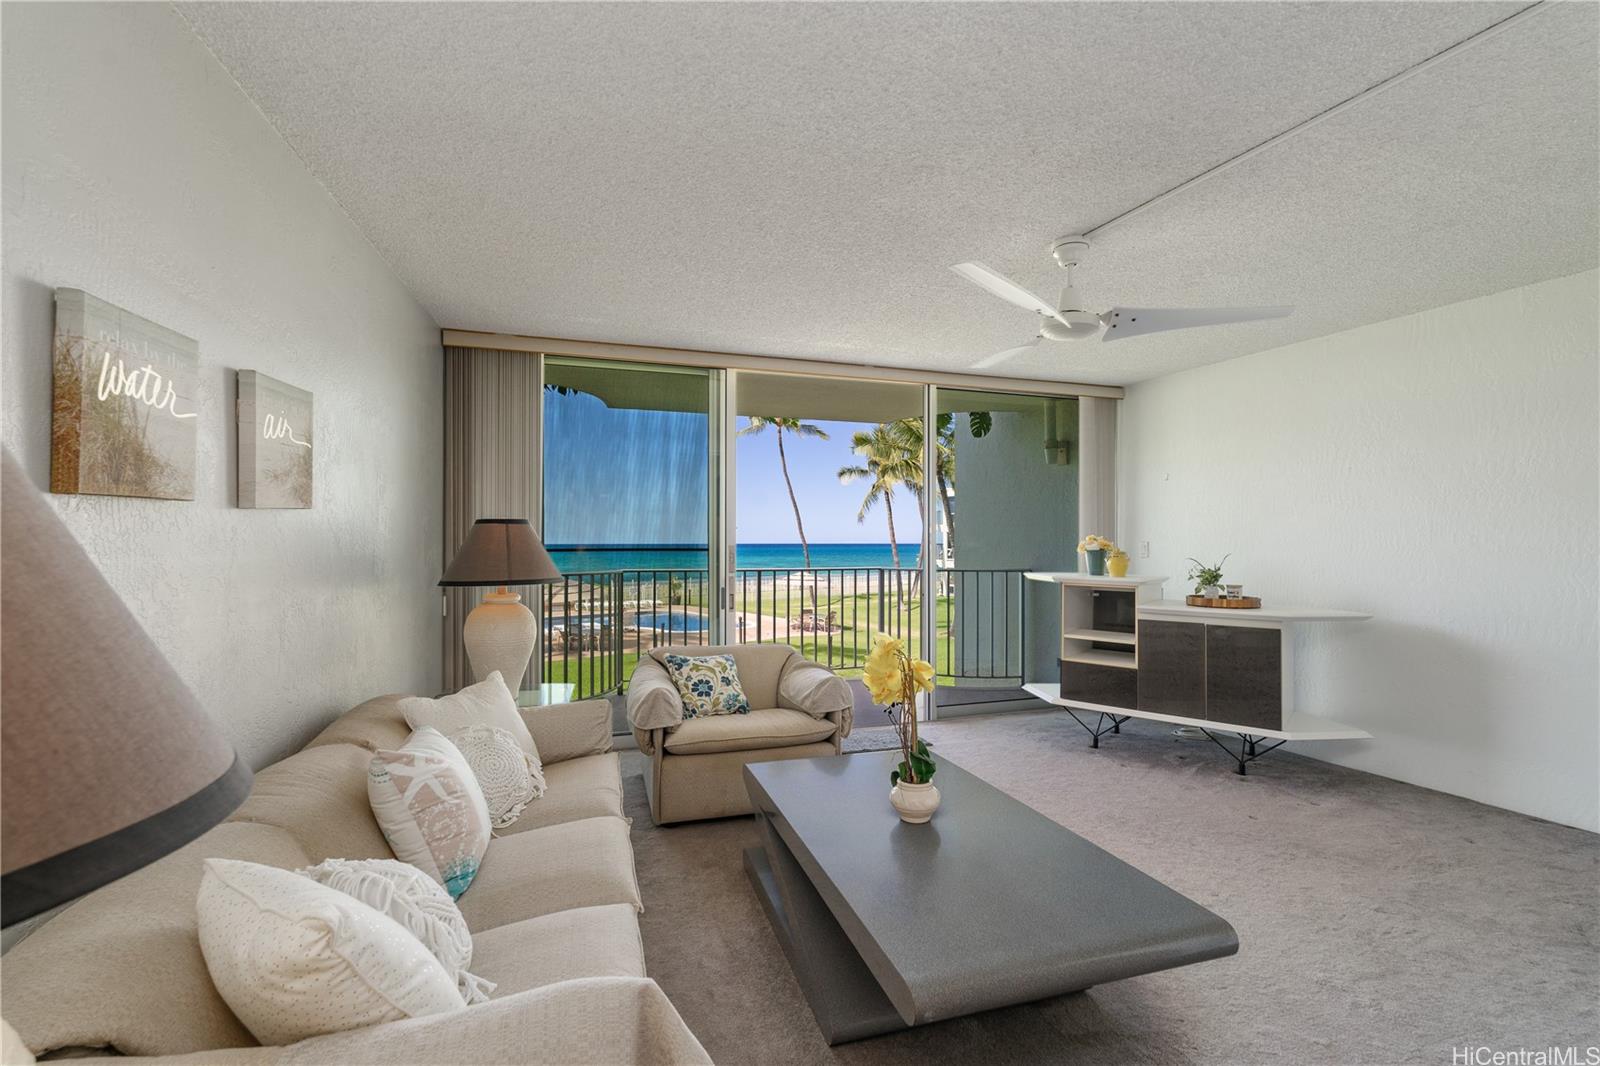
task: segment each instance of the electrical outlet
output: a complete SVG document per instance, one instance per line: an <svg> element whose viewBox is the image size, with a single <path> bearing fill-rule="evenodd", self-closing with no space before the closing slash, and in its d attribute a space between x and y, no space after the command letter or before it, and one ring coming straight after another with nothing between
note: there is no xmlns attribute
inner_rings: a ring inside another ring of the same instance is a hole
<svg viewBox="0 0 1600 1066"><path fill-rule="evenodd" d="M1139 558L1150 558L1150 543L1147 541L1141 541L1139 547Z"/></svg>

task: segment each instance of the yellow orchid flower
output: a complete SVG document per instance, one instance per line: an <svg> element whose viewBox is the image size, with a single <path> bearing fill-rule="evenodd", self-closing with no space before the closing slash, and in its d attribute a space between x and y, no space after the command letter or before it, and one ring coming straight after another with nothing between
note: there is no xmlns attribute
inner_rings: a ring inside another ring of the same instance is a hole
<svg viewBox="0 0 1600 1066"><path fill-rule="evenodd" d="M914 660L911 664L911 669L917 688L925 692L932 692L935 686L935 672L933 666L925 660Z"/></svg>

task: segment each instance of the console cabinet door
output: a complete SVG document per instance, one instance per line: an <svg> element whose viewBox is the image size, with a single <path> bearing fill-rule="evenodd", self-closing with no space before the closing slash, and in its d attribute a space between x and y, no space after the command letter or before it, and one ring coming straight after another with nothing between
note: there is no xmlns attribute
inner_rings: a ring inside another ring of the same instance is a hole
<svg viewBox="0 0 1600 1066"><path fill-rule="evenodd" d="M1198 623L1140 620L1137 634L1138 678L1138 708L1143 711L1199 719L1206 718L1206 660L1205 625Z"/></svg>
<svg viewBox="0 0 1600 1066"><path fill-rule="evenodd" d="M1282 729L1282 634L1280 629L1222 625L1205 625L1205 679L1206 717L1211 721L1245 727Z"/></svg>

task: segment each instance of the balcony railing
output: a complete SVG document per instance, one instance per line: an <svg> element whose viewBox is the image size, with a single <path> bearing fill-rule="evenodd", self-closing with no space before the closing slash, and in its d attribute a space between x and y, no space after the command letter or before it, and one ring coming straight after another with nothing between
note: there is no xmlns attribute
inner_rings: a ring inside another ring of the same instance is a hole
<svg viewBox="0 0 1600 1066"><path fill-rule="evenodd" d="M1026 583L1016 569L959 569L935 571L936 588L926 602L935 613L933 648L922 649L922 571L906 567L742 568L733 575L735 643L786 643L846 676L859 675L876 632L904 638L913 655L933 661L941 684L983 682L1021 686L1026 673L1025 606ZM658 645L704 645L710 643L710 619L716 607L707 569L629 569L566 574L559 582L542 587L544 633L540 667L545 681L574 684L577 699L621 691L639 657Z"/></svg>

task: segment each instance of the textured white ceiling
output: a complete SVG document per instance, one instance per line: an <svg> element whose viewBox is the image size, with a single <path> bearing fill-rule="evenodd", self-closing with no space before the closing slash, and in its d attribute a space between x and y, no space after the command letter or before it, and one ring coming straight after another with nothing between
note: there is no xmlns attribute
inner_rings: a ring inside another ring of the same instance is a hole
<svg viewBox="0 0 1600 1066"><path fill-rule="evenodd" d="M952 262L981 259L1051 299L1063 279L1046 252L1054 236L1092 227L1519 11L1519 3L758 4L178 4L179 10L444 327L954 370L1029 339L1037 322L949 272ZM1103 342L1048 345L996 373L1122 384L1597 265L1597 5L1559 3L1099 236L1077 286L1093 306L1295 303L1293 318Z"/></svg>

